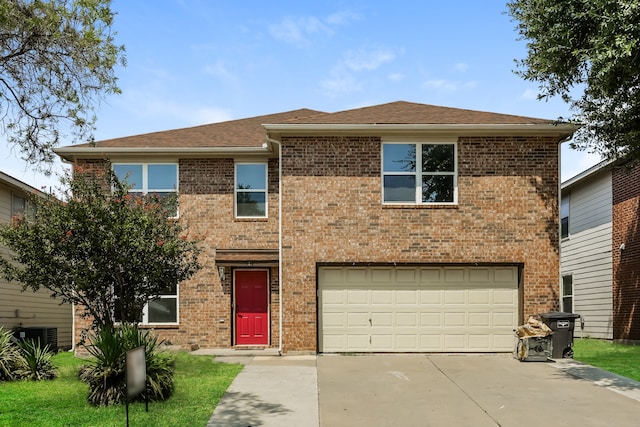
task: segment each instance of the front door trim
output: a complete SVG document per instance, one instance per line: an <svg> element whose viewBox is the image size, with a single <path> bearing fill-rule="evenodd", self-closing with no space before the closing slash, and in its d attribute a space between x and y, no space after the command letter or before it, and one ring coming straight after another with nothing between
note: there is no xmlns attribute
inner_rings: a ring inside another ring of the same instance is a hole
<svg viewBox="0 0 640 427"><path fill-rule="evenodd" d="M234 320L233 324L232 339L233 346L258 346L262 347L270 345L271 335L270 296L270 271L266 268L238 268L233 270L233 289L232 314ZM265 273L264 294L264 326L267 332L261 337L253 337L244 342L238 335L238 322L239 318L238 309L238 302L237 275L252 272L261 272Z"/></svg>

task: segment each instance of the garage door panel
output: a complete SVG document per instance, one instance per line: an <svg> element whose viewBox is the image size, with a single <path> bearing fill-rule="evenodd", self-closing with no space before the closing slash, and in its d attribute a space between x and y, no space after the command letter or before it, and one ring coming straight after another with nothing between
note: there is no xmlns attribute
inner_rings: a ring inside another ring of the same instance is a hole
<svg viewBox="0 0 640 427"><path fill-rule="evenodd" d="M442 324L442 316L440 312L420 312L420 326L424 327L428 327L439 326Z"/></svg>
<svg viewBox="0 0 640 427"><path fill-rule="evenodd" d="M464 351L466 346L465 339L465 334L444 334L444 351Z"/></svg>
<svg viewBox="0 0 640 427"><path fill-rule="evenodd" d="M455 290L445 290L444 293L444 305L460 305L465 303L465 292L462 290L453 291Z"/></svg>
<svg viewBox="0 0 640 427"><path fill-rule="evenodd" d="M396 313L396 326L401 327L405 327L409 326L415 328L419 327L418 318L418 313Z"/></svg>
<svg viewBox="0 0 640 427"><path fill-rule="evenodd" d="M394 294L392 290L388 289L389 290L374 290L370 291L371 299L371 304L376 304L389 305L393 304L393 296Z"/></svg>
<svg viewBox="0 0 640 427"><path fill-rule="evenodd" d="M345 320L346 314L343 312L324 312L322 315L322 323L327 327L341 327L345 324Z"/></svg>
<svg viewBox="0 0 640 427"><path fill-rule="evenodd" d="M368 298L369 294L367 290L358 290L350 289L345 292L347 293L346 300L347 304L369 304Z"/></svg>
<svg viewBox="0 0 640 427"><path fill-rule="evenodd" d="M349 312L346 317L347 317L346 327L350 328L355 327L366 327L370 326L369 321L369 317L370 319L369 313L355 312Z"/></svg>
<svg viewBox="0 0 640 427"><path fill-rule="evenodd" d="M481 334L473 335L473 334L468 336L468 346L470 350L481 351L488 351L491 347L491 339L490 335L485 334Z"/></svg>
<svg viewBox="0 0 640 427"><path fill-rule="evenodd" d="M484 327L486 328L491 326L491 321L490 323L491 318L490 314L485 312L479 313L469 313L468 318L468 323L470 327Z"/></svg>
<svg viewBox="0 0 640 427"><path fill-rule="evenodd" d="M371 313L370 320L371 318L370 325L377 327L392 327L394 323L393 321L394 315L392 312L383 312L381 313Z"/></svg>
<svg viewBox="0 0 640 427"><path fill-rule="evenodd" d="M395 293L395 305L414 305L418 303L418 290L396 290Z"/></svg>
<svg viewBox="0 0 640 427"><path fill-rule="evenodd" d="M419 303L423 305L440 305L442 300L442 291L438 290L419 290Z"/></svg>
<svg viewBox="0 0 640 427"><path fill-rule="evenodd" d="M517 304L517 294L513 292L510 288L509 290L497 289L499 290L493 290L492 294L493 298L493 304L496 305L502 304L505 305L510 305Z"/></svg>
<svg viewBox="0 0 640 427"><path fill-rule="evenodd" d="M511 312L492 312L493 322L493 326L498 327L512 327L517 321L517 317L515 313Z"/></svg>
<svg viewBox="0 0 640 427"><path fill-rule="evenodd" d="M447 327L452 327L452 326L456 327L465 325L466 318L465 313L455 312L444 312L444 326Z"/></svg>
<svg viewBox="0 0 640 427"><path fill-rule="evenodd" d="M384 267L362 268L334 267L319 269L320 334L320 352L425 352L512 351L518 310L517 267L471 267Z"/></svg>
<svg viewBox="0 0 640 427"><path fill-rule="evenodd" d="M481 305L489 305L491 301L491 290L486 289L482 290L470 290L468 293L468 303L472 305L476 304Z"/></svg>
<svg viewBox="0 0 640 427"><path fill-rule="evenodd" d="M352 350L349 351L364 352L369 351L370 343L369 334L362 334L358 335L354 334L347 335L346 343L348 348ZM343 351L342 349L338 351Z"/></svg>

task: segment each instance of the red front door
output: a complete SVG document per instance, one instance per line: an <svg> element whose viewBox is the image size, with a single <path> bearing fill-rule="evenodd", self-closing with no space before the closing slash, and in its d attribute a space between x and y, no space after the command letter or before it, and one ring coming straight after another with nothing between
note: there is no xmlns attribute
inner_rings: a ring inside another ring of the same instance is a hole
<svg viewBox="0 0 640 427"><path fill-rule="evenodd" d="M235 271L235 315L236 321L235 326L236 334L235 345L267 345L269 337L268 294L268 272L261 270L253 270L251 271Z"/></svg>

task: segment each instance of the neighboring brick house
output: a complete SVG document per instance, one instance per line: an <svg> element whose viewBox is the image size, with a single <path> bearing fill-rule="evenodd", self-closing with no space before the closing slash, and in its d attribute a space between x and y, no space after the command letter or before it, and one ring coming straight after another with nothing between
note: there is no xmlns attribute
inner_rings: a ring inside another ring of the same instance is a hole
<svg viewBox="0 0 640 427"><path fill-rule="evenodd" d="M603 162L585 171L562 184L561 277L561 308L565 311L581 314L581 325L575 330L583 336L628 341L640 341L640 258L640 165L631 166L627 161Z"/></svg>
<svg viewBox="0 0 640 427"><path fill-rule="evenodd" d="M42 288L36 292L29 290L22 292L22 284L15 282L7 282L0 276L0 325L9 330L21 329L24 335L30 338L38 337L53 347L70 348L72 340L72 308L70 304L61 304L61 300L51 298L51 293ZM45 196L42 192L0 171L0 223L7 224L15 217L27 214L30 208L30 198L34 195ZM0 245L0 254L9 258L9 249Z"/></svg>
<svg viewBox="0 0 640 427"><path fill-rule="evenodd" d="M571 137L576 127L547 120L402 102L396 102L334 113L302 110L108 140L56 149L64 160L99 168L109 159L118 175L128 174L137 191L179 191L179 217L202 242L204 268L192 279L179 285L174 293L150 304L143 321L172 344L185 347L220 348L270 347L286 352L489 352L513 350L515 327L532 314L558 309L559 251L558 201L559 197L559 143Z"/></svg>

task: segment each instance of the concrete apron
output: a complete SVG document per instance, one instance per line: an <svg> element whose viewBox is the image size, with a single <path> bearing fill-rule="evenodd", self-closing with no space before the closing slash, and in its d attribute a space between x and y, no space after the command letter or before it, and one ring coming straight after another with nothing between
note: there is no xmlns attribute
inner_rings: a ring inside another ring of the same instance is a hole
<svg viewBox="0 0 640 427"><path fill-rule="evenodd" d="M240 356L230 355L216 356L216 361L245 364L243 371L237 376L215 409L207 427L297 427L304 426L315 427L319 426L316 356Z"/></svg>
<svg viewBox="0 0 640 427"><path fill-rule="evenodd" d="M472 426L476 427L577 426L636 426L640 424L640 403L599 386L588 380L579 379L561 369L553 369L554 363L520 362L507 355L377 355L373 356L318 356L318 374L320 421L321 426Z"/></svg>

